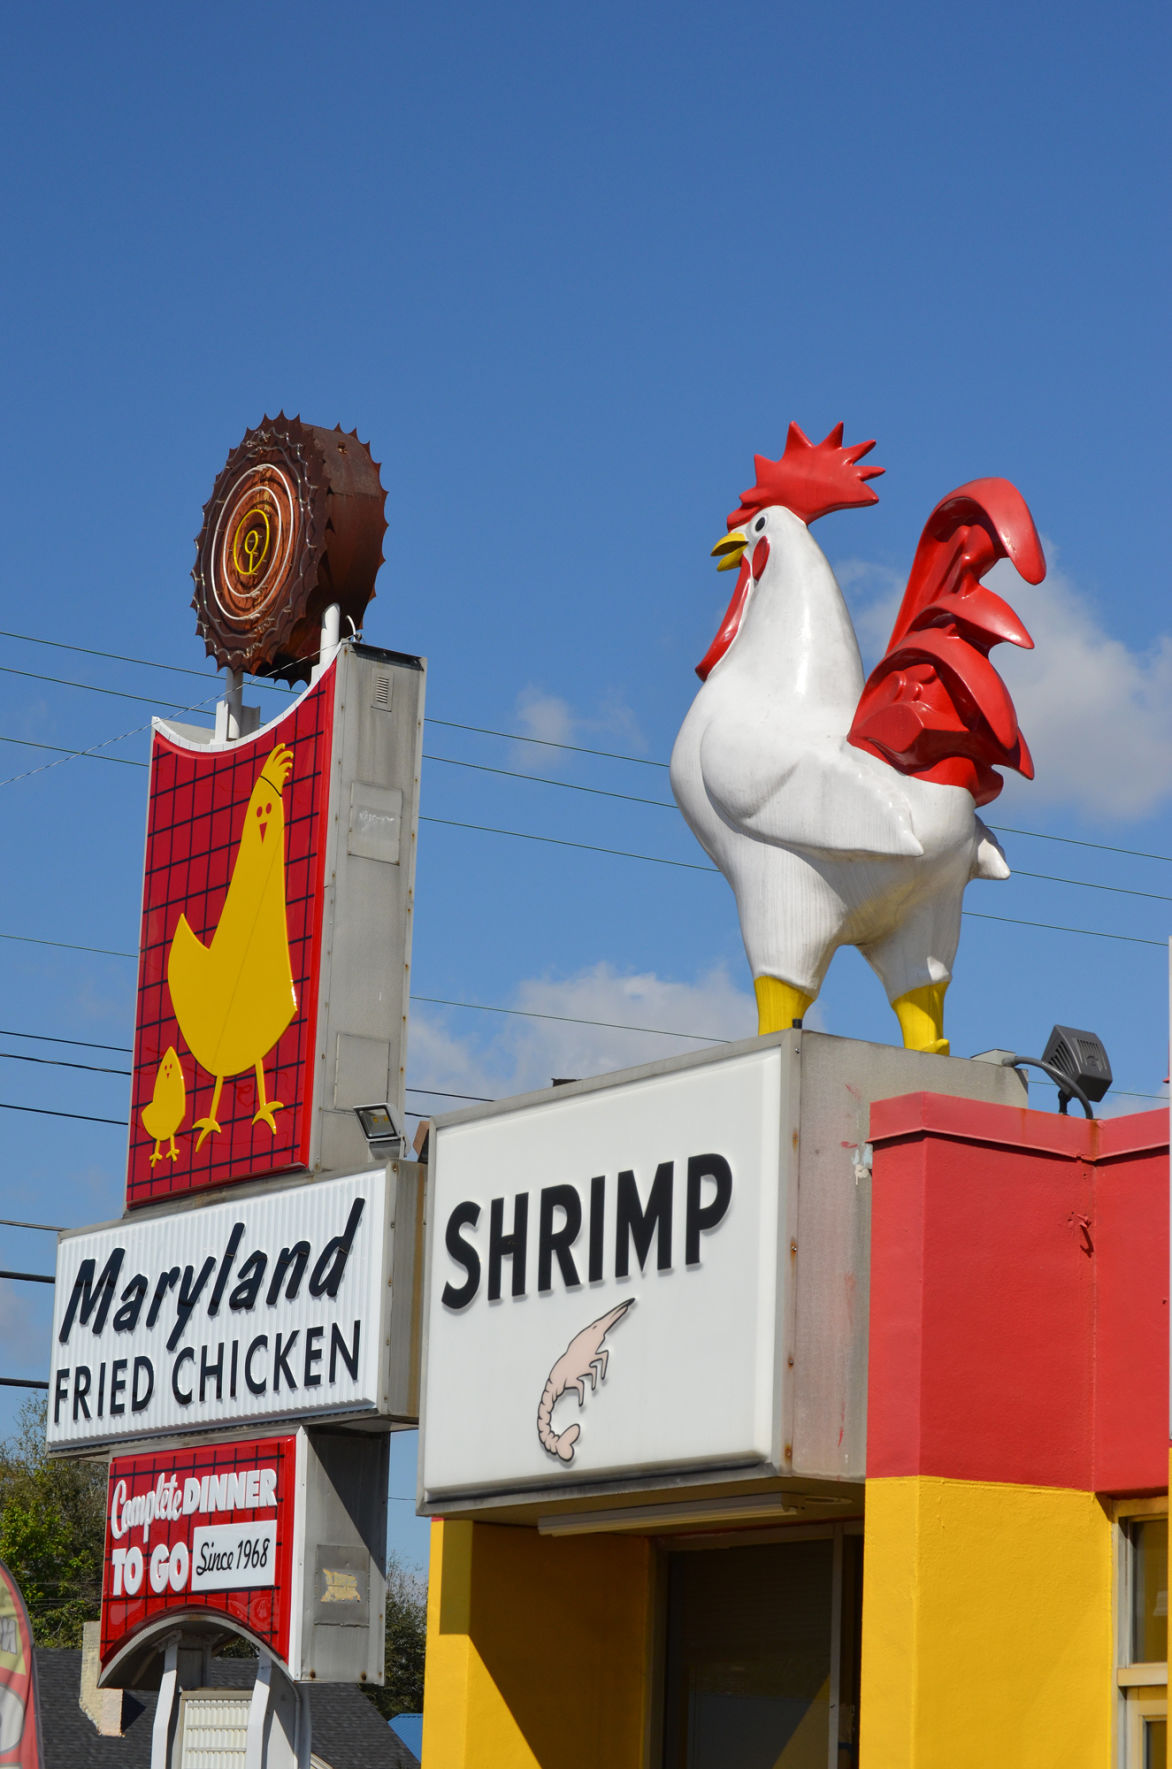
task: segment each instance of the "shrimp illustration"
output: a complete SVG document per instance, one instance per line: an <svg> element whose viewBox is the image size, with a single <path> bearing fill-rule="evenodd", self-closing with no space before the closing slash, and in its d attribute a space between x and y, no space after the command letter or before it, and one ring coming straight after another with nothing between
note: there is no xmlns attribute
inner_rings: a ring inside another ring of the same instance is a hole
<svg viewBox="0 0 1172 1769"><path fill-rule="evenodd" d="M568 1465L573 1460L575 1444L580 1435L580 1425L575 1422L560 1434L552 1430L551 1420L555 1403L567 1389L576 1388L580 1409L584 1403L586 1379L595 1390L599 1379L605 1379L609 1356L603 1342L612 1327L626 1314L633 1302L633 1297L597 1319L576 1335L551 1370L543 1391L537 1413L537 1431L542 1448Z"/></svg>

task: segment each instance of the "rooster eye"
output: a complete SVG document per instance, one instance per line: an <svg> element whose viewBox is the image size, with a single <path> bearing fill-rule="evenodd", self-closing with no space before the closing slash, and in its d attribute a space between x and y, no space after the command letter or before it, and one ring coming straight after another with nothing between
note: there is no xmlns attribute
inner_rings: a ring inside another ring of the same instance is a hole
<svg viewBox="0 0 1172 1769"><path fill-rule="evenodd" d="M765 527L765 519L763 516L758 518L758 519L754 525L755 532L759 532Z"/></svg>

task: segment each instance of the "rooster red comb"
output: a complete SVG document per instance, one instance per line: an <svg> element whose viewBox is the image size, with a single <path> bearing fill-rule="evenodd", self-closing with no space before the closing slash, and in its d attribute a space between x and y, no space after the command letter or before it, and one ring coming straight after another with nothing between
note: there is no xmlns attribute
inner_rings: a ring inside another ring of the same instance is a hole
<svg viewBox="0 0 1172 1769"><path fill-rule="evenodd" d="M843 448L843 423L838 423L821 443L812 444L796 423L790 423L784 455L777 462L755 454L754 462L757 479L754 486L742 494L740 506L728 516L728 529L738 528L765 506L783 505L808 523L835 510L877 503L878 497L865 482L883 473L885 469L876 465L858 466L859 461L875 446L874 440Z"/></svg>

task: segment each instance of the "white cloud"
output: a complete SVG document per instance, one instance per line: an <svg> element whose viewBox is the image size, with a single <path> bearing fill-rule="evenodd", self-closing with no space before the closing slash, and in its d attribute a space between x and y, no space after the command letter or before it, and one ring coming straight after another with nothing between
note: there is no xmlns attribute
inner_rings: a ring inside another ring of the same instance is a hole
<svg viewBox="0 0 1172 1769"><path fill-rule="evenodd" d="M518 694L516 704L516 719L522 734L547 743L569 743L573 739L574 719L569 703L560 697L546 693L530 684Z"/></svg>
<svg viewBox="0 0 1172 1769"><path fill-rule="evenodd" d="M518 1012L558 1017L535 1019L415 1007L410 1025L410 1084L497 1099L549 1085L553 1077L579 1079L702 1048L697 1040L659 1036L656 1032L678 1029L712 1042L750 1037L756 1030L755 1006L747 988L738 987L721 967L691 983L661 979L653 973L622 974L605 961L566 979L538 978L521 981L506 1004ZM414 1111L453 1109L459 1101L437 1099L432 1103L417 1094L408 1097Z"/></svg>
<svg viewBox="0 0 1172 1769"><path fill-rule="evenodd" d="M1016 607L1036 642L1033 653L1003 645L994 657L1012 695L1034 758L1037 779L1029 789L1030 802L1069 803L1111 820L1125 821L1152 815L1172 796L1172 634L1158 634L1144 650L1134 650L1108 632L1092 603L1063 570L1053 565L1041 586L1025 586L1006 562L989 574L989 585ZM1046 554L1053 561L1056 549L1047 541Z"/></svg>
<svg viewBox="0 0 1172 1769"><path fill-rule="evenodd" d="M542 743L620 750L643 754L646 745L634 713L616 693L607 694L595 712L589 715L576 712L565 699L530 684L517 695L514 716L519 732ZM565 760L555 751L545 750L526 744L517 744L513 749L510 765L528 772L549 772Z"/></svg>
<svg viewBox="0 0 1172 1769"><path fill-rule="evenodd" d="M1006 560L996 566L985 581L1019 613L1036 643L1033 652L1003 644L992 657L1011 692L1034 759L1037 779L1021 789L1020 804L1071 805L1086 813L1116 821L1138 820L1159 811L1172 796L1172 634L1158 634L1144 649L1134 649L1109 632L1093 602L1058 564L1055 543L1044 541L1050 571L1041 585L1028 586ZM867 668L882 654L904 585L897 572L851 558L837 567L838 578L851 605Z"/></svg>

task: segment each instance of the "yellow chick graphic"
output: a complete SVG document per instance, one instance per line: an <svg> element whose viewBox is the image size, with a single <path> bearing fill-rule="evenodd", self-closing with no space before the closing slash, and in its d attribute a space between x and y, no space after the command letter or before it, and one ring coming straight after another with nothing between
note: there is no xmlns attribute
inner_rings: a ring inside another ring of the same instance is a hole
<svg viewBox="0 0 1172 1769"><path fill-rule="evenodd" d="M180 1157L174 1137L185 1116L187 1105L185 1079L180 1061L174 1047L168 1047L158 1067L151 1101L141 1112L142 1123L149 1135L155 1139L155 1148L150 1158L151 1167L164 1157L161 1144L164 1139L170 1143L166 1155L174 1162Z"/></svg>
<svg viewBox="0 0 1172 1769"><path fill-rule="evenodd" d="M263 1062L296 1014L297 1004L289 953L284 873L285 823L283 792L293 764L293 749L281 743L267 757L249 801L225 901L217 927L206 946L181 913L169 950L167 976L172 1003L182 1034L199 1065L216 1080L209 1115L196 1121L198 1150L210 1133L221 1131L217 1116L224 1078L255 1070L257 1109L252 1123L265 1122L276 1135L275 1113L283 1102L266 1098Z"/></svg>

